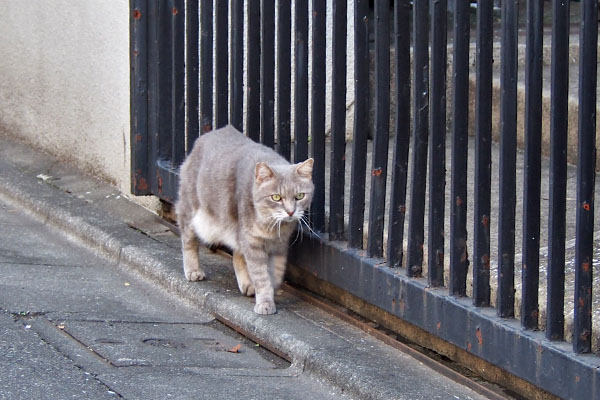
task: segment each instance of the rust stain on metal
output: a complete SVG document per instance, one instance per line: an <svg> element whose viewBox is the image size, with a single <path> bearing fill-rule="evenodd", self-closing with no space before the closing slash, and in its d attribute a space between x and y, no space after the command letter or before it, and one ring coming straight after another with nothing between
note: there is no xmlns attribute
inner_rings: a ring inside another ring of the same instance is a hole
<svg viewBox="0 0 600 400"><path fill-rule="evenodd" d="M580 382L580 377L576 375L575 378L575 382L578 383Z"/></svg>
<svg viewBox="0 0 600 400"><path fill-rule="evenodd" d="M162 188L163 182L162 177L159 176L158 179L158 190L160 194L162 192Z"/></svg>
<svg viewBox="0 0 600 400"><path fill-rule="evenodd" d="M583 205L583 209L586 211L590 211L591 208L589 203L588 202L584 202Z"/></svg>
<svg viewBox="0 0 600 400"><path fill-rule="evenodd" d="M440 330L441 328L441 322L438 322L436 326L437 330Z"/></svg>
<svg viewBox="0 0 600 400"><path fill-rule="evenodd" d="M462 243L463 249L460 260L463 263L467 261L468 259L468 251L466 247L466 243Z"/></svg>
<svg viewBox="0 0 600 400"><path fill-rule="evenodd" d="M467 351L471 352L472 348L472 346L470 342L467 342Z"/></svg>
<svg viewBox="0 0 600 400"><path fill-rule="evenodd" d="M487 228L489 227L489 217L484 215L482 218L482 225Z"/></svg>
<svg viewBox="0 0 600 400"><path fill-rule="evenodd" d="M133 52L134 56L138 56L139 55L139 51L138 50L134 50Z"/></svg>
<svg viewBox="0 0 600 400"><path fill-rule="evenodd" d="M136 143L140 143L141 142L143 138L141 134L139 134L139 133L135 135L135 141Z"/></svg>
<svg viewBox="0 0 600 400"><path fill-rule="evenodd" d="M583 307L585 303L583 298L580 297L578 300L579 306L582 307Z"/></svg>
<svg viewBox="0 0 600 400"><path fill-rule="evenodd" d="M146 180L144 178L140 177L135 180L135 188L140 190L141 191L145 191L148 189L148 185Z"/></svg>
<svg viewBox="0 0 600 400"><path fill-rule="evenodd" d="M461 206L463 205L463 201L458 195L456 198L456 204L457 206Z"/></svg>
<svg viewBox="0 0 600 400"><path fill-rule="evenodd" d="M476 328L476 335L478 342L480 346L483 344L483 339L482 334L480 330L480 328Z"/></svg>
<svg viewBox="0 0 600 400"><path fill-rule="evenodd" d="M372 175L375 176L381 176L382 172L382 168L380 167L378 168L377 168L372 171Z"/></svg>
<svg viewBox="0 0 600 400"><path fill-rule="evenodd" d="M481 259L483 264L486 269L490 269L490 260L489 255L485 254L484 254Z"/></svg>
<svg viewBox="0 0 600 400"><path fill-rule="evenodd" d="M202 132L205 133L206 133L212 130L212 125L210 124L205 124L204 126L203 124Z"/></svg>
<svg viewBox="0 0 600 400"><path fill-rule="evenodd" d="M137 20L141 19L142 14L140 10L136 9L134 9L132 15L133 13L133 18Z"/></svg>
<svg viewBox="0 0 600 400"><path fill-rule="evenodd" d="M400 212L402 213L406 213L406 205L400 205Z"/></svg>
<svg viewBox="0 0 600 400"><path fill-rule="evenodd" d="M589 272L590 270L590 263L588 262L583 262L582 264L582 268L584 272Z"/></svg>
<svg viewBox="0 0 600 400"><path fill-rule="evenodd" d="M172 8L172 13L173 15L177 15L178 13L178 9L175 7Z"/></svg>

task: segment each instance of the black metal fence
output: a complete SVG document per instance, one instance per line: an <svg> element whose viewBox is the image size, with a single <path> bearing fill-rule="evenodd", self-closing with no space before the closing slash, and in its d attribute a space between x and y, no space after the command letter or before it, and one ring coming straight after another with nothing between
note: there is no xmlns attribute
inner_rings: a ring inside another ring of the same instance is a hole
<svg viewBox="0 0 600 400"><path fill-rule="evenodd" d="M551 1L551 62L550 181L541 181L543 0L527 1L526 23L524 187L516 188L517 114L518 1L502 1L499 32L494 30L493 1L477 1L475 35L471 35L471 2L454 0L449 19L447 1L376 0L371 14L368 0L354 0L354 126L346 127L347 1L332 1L331 26L326 25L326 1L279 1L207 0L131 0L132 132L132 189L135 194L154 194L172 203L176 192L177 168L198 134L230 123L253 139L274 147L288 159L315 158L315 195L311 211L312 225L322 235L308 237L292 249L291 261L300 268L560 397L580 399L600 398L600 358L589 354L592 349L592 305L598 22L597 0L582 0L579 45L579 117L574 315L571 350L565 344L565 255L570 2ZM492 182L493 43L497 33L501 38L500 158L498 182ZM545 333L539 331L540 212L548 214L547 304ZM468 152L470 73L475 73L475 151ZM326 36L331 39L332 102L326 103ZM520 323L515 320L515 267L522 271ZM498 263L497 297L494 313L491 307L490 263ZM524 196L522 237L515 236L516 196ZM492 185L500 185L498 221L491 221ZM497 260L491 252L491 224L498 224ZM541 186L549 183L549 209L540 209ZM451 37L452 82L446 82L448 63L448 31ZM446 142L451 146L451 180L446 182ZM374 101L373 139L368 138L370 101ZM451 120L446 119L447 85L451 85ZM374 95L370 96L370 58L374 58ZM476 43L476 66L470 69L469 48ZM346 130L352 131L350 158L346 158ZM515 243L522 240L522 260L515 260ZM474 176L467 174L468 157L475 159ZM369 23L374 26L374 50L370 49ZM472 295L467 296L469 268L472 274ZM469 215L473 221L473 237L467 236ZM449 281L444 280L444 264L449 259ZM325 127L326 110L331 110L331 127ZM467 208L467 197L473 196L474 208ZM395 94L394 109L390 110L390 92ZM450 219L450 234L443 224ZM445 241L449 242L449 257L445 252ZM391 128L390 111L396 116ZM367 175L372 180L367 194ZM452 194L446 199L446 184ZM346 162L352 163L347 177ZM365 203L369 208L365 225ZM372 164L367 168L368 150Z"/></svg>

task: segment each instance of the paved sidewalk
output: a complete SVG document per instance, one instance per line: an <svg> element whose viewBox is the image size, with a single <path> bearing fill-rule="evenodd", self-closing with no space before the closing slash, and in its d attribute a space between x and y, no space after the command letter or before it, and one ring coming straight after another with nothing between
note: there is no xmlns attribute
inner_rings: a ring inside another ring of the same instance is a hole
<svg viewBox="0 0 600 400"><path fill-rule="evenodd" d="M253 299L239 295L229 259L202 249L201 258L208 272L208 281L189 283L183 278L178 238L157 222L155 216L117 193L113 187L90 178L57 161L0 137L0 330L0 398L102 398L159 399L172 398L305 399L351 398L378 399L481 399L485 397L431 369L405 353L384 344L360 330L287 293L278 296L278 314L260 317L252 312ZM234 332L216 320L229 322L287 359L291 364Z"/></svg>
<svg viewBox="0 0 600 400"><path fill-rule="evenodd" d="M190 398L207 399L250 398L303 399L307 396L318 399L346 398L339 391L310 377L301 370L251 342L225 326L203 310L169 294L163 289L69 242L50 228L23 214L22 210L0 201L0 309L0 393L0 398L13 399L119 398L142 399Z"/></svg>

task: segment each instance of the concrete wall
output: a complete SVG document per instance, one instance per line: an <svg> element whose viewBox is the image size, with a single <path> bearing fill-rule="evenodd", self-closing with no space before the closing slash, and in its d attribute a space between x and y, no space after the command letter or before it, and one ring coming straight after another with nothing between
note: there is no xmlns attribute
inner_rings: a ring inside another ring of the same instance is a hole
<svg viewBox="0 0 600 400"><path fill-rule="evenodd" d="M129 89L129 1L65 0L7 0L2 2L0 19L0 132L20 138L66 160L74 162L82 168L115 184L120 189L128 194L130 182L129 124L130 118Z"/></svg>

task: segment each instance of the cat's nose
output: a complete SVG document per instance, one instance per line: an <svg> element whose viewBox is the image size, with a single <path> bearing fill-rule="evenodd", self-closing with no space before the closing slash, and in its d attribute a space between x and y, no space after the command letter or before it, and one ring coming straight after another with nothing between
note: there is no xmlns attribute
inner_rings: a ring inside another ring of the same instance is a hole
<svg viewBox="0 0 600 400"><path fill-rule="evenodd" d="M294 212L295 211L287 211L287 213L289 216L293 216Z"/></svg>

